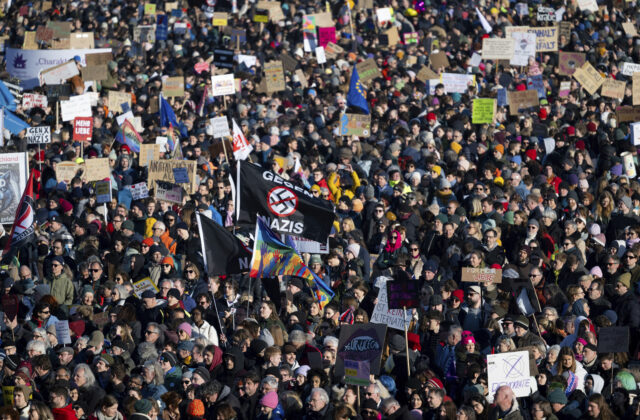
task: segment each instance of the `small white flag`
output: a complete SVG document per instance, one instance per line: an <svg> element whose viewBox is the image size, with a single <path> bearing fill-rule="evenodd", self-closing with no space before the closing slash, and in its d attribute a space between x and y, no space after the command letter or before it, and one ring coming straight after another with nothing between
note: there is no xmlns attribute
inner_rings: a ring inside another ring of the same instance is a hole
<svg viewBox="0 0 640 420"><path fill-rule="evenodd" d="M492 27L484 16L478 8L476 7L475 9L478 16L483 27L485 31L485 32L490 33L492 32Z"/></svg>

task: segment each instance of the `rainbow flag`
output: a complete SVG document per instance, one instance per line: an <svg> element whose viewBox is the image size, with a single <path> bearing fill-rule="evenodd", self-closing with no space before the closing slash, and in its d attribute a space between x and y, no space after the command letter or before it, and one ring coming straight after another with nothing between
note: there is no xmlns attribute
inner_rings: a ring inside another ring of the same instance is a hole
<svg viewBox="0 0 640 420"><path fill-rule="evenodd" d="M175 136L173 126L170 122L169 128L167 132L167 141L168 151L172 153L175 148L175 143L176 145Z"/></svg>
<svg viewBox="0 0 640 420"><path fill-rule="evenodd" d="M132 152L140 153L140 146L143 142L143 140L129 121L125 120L117 134L115 139L118 143L122 144L126 144L130 148Z"/></svg>
<svg viewBox="0 0 640 420"><path fill-rule="evenodd" d="M335 294L315 273L305 265L303 260L287 237L287 243L282 242L261 217L257 217L256 230L252 260L250 266L250 278L275 277L279 275L286 275L300 277L305 279L314 296L322 308L331 301Z"/></svg>

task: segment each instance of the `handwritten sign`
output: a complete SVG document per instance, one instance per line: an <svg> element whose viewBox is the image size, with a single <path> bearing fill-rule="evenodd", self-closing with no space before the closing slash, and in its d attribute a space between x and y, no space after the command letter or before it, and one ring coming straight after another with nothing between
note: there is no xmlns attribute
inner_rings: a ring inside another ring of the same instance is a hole
<svg viewBox="0 0 640 420"><path fill-rule="evenodd" d="M349 136L353 135L363 137L369 137L370 135L371 118L370 115L365 115L344 113L341 117L340 132L340 136Z"/></svg>
<svg viewBox="0 0 640 420"><path fill-rule="evenodd" d="M217 96L232 95L236 93L234 78L234 74L227 74L223 75L217 75L211 77L212 83L212 96Z"/></svg>
<svg viewBox="0 0 640 420"><path fill-rule="evenodd" d="M515 46L514 39L510 38L509 39L499 38L483 38L482 53L482 60L509 60L513 57Z"/></svg>
<svg viewBox="0 0 640 420"><path fill-rule="evenodd" d="M154 160L150 162L148 169L148 184L150 188L155 189L156 185L156 181L163 181L169 183L173 183L174 181L173 168L180 167L184 167L188 168L189 178L190 182L185 184L181 184L189 194L193 194L197 191L196 176L196 161L180 160Z"/></svg>
<svg viewBox="0 0 640 420"><path fill-rule="evenodd" d="M469 87L475 85L475 76L473 75L462 74L452 73L442 73L440 82L444 85L444 89L446 93L465 93Z"/></svg>
<svg viewBox="0 0 640 420"><path fill-rule="evenodd" d="M70 185L72 179L76 176L77 173L81 166L73 162L64 161L57 164L55 169L56 179L59 182L63 182Z"/></svg>
<svg viewBox="0 0 640 420"><path fill-rule="evenodd" d="M537 90L526 90L524 91L508 91L507 94L510 110L510 115L517 115L523 109L539 106L539 98Z"/></svg>
<svg viewBox="0 0 640 420"><path fill-rule="evenodd" d="M140 152L138 158L139 166L143 167L147 167L152 160L160 160L160 144L141 144L140 148Z"/></svg>
<svg viewBox="0 0 640 420"><path fill-rule="evenodd" d="M228 136L231 136L229 124L226 116L211 118L210 121L213 128L213 138L220 138Z"/></svg>
<svg viewBox="0 0 640 420"><path fill-rule="evenodd" d="M176 184L189 183L189 177L188 172L186 167L176 167L178 168L173 168L174 180Z"/></svg>
<svg viewBox="0 0 640 420"><path fill-rule="evenodd" d="M491 98L477 98L473 100L472 111L472 124L493 124L494 116L496 108L496 100Z"/></svg>
<svg viewBox="0 0 640 420"><path fill-rule="evenodd" d="M337 43L336 34L336 27L318 27L318 42L320 47L326 47L330 43Z"/></svg>
<svg viewBox="0 0 640 420"><path fill-rule="evenodd" d="M554 22L556 19L555 13L555 9L548 7L539 6L537 10L537 21Z"/></svg>
<svg viewBox="0 0 640 420"><path fill-rule="evenodd" d="M95 187L96 201L98 204L109 203L112 199L111 180L105 181L98 181L95 183Z"/></svg>
<svg viewBox="0 0 640 420"><path fill-rule="evenodd" d="M624 99L625 92L626 86L626 82L616 80L609 77L604 79L601 90L601 96L606 97L622 100Z"/></svg>
<svg viewBox="0 0 640 420"><path fill-rule="evenodd" d="M533 28L529 28L527 32L536 34L536 52L558 51L558 27L541 27L539 28L535 27Z"/></svg>
<svg viewBox="0 0 640 420"><path fill-rule="evenodd" d="M492 395L502 386L509 386L514 392L516 397L525 397L531 395L531 383L536 380L530 376L529 355L529 351L519 351L517 352L511 352L487 355L487 364L489 393Z"/></svg>
<svg viewBox="0 0 640 420"><path fill-rule="evenodd" d="M634 73L640 72L640 64L633 63L629 62L624 62L622 66L621 73L626 76L633 76Z"/></svg>
<svg viewBox="0 0 640 420"><path fill-rule="evenodd" d="M37 127L28 127L26 130L26 134L27 144L46 144L51 142L51 126L39 126Z"/></svg>
<svg viewBox="0 0 640 420"><path fill-rule="evenodd" d="M177 204L182 205L183 201L183 189L179 186L171 183L167 183L159 181L156 184L155 193L155 197L157 200L161 200Z"/></svg>
<svg viewBox="0 0 640 420"><path fill-rule="evenodd" d="M377 66L376 62L371 58L368 59L356 64L356 67L361 83L366 84L372 80L381 76L382 74Z"/></svg>
<svg viewBox="0 0 640 420"><path fill-rule="evenodd" d="M142 182L135 184L126 187L130 190L133 200L140 200L148 197L149 193L146 182Z"/></svg>
<svg viewBox="0 0 640 420"><path fill-rule="evenodd" d="M109 165L109 158L93 158L85 160L85 171L83 177L87 182L94 181L98 181L110 178L111 174L111 169Z"/></svg>
<svg viewBox="0 0 640 420"><path fill-rule="evenodd" d="M22 97L22 106L24 110L29 110L35 107L46 109L48 104L47 96L38 94L30 93L24 93Z"/></svg>
<svg viewBox="0 0 640 420"><path fill-rule="evenodd" d="M69 100L60 100L60 108L61 118L63 122L71 121L75 118L80 117L92 117L91 104L91 99L89 95L84 94L82 95L70 96Z"/></svg>
<svg viewBox="0 0 640 420"><path fill-rule="evenodd" d="M389 309L387 299L387 290L386 285L382 285L379 290L378 299L371 317L371 322L377 324L384 324L391 328L404 331L406 326L407 328L412 318L411 311L403 311L402 309ZM404 318L404 313L406 312L406 318Z"/></svg>
<svg viewBox="0 0 640 420"><path fill-rule="evenodd" d="M167 97L180 97L184 96L184 77L180 76L181 77L172 77L166 78L163 82L163 95Z"/></svg>
<svg viewBox="0 0 640 420"><path fill-rule="evenodd" d="M461 278L462 282L474 282L485 283L489 282L496 283L502 283L502 269L479 268L463 267L462 270L462 276Z"/></svg>
<svg viewBox="0 0 640 420"><path fill-rule="evenodd" d="M131 108L132 102L131 93L117 91L109 90L108 95L109 108L116 110L120 109L120 105L124 103L128 104L129 108Z"/></svg>
<svg viewBox="0 0 640 420"><path fill-rule="evenodd" d="M394 277L394 281L386 281L387 293L387 304L390 309L415 308L419 306L418 295L419 295L418 291L420 284L418 281L412 280L408 273L405 271L399 271Z"/></svg>
<svg viewBox="0 0 640 420"><path fill-rule="evenodd" d="M512 32L511 37L514 41L514 51L513 56L510 61L510 65L523 66L528 65L529 59L531 57L535 57L536 53L537 40L536 34L525 32Z"/></svg>
<svg viewBox="0 0 640 420"><path fill-rule="evenodd" d="M228 25L228 13L222 12L215 12L213 15L212 25L215 26L223 26L223 27Z"/></svg>
<svg viewBox="0 0 640 420"><path fill-rule="evenodd" d="M267 90L268 93L284 91L286 87L284 77L282 62L280 61L271 61L266 63L264 67Z"/></svg>
<svg viewBox="0 0 640 420"><path fill-rule="evenodd" d="M75 76L80 74L75 60L71 60L61 64L42 70L39 75L40 85L49 85L60 84Z"/></svg>
<svg viewBox="0 0 640 420"><path fill-rule="evenodd" d="M64 320L62 321L57 321L55 324L56 335L59 343L68 344L72 343L71 339L69 325L69 320Z"/></svg>
<svg viewBox="0 0 640 420"><path fill-rule="evenodd" d="M576 69L582 67L586 60L586 56L584 53L572 52L567 52L559 51L559 66L558 73L562 75L572 76Z"/></svg>
<svg viewBox="0 0 640 420"><path fill-rule="evenodd" d="M625 122L636 121L640 121L640 107L626 106L617 106L616 109L616 115L618 123Z"/></svg>
<svg viewBox="0 0 640 420"><path fill-rule="evenodd" d="M589 62L585 62L581 67L575 70L573 76L590 95L593 95L600 87L604 82L604 78L600 74Z"/></svg>

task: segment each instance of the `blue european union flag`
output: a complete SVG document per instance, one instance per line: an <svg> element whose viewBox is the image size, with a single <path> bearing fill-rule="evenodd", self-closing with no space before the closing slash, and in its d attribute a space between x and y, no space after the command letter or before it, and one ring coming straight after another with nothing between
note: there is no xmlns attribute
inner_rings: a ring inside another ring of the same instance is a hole
<svg viewBox="0 0 640 420"><path fill-rule="evenodd" d="M188 137L188 132L186 127L182 123L178 123L176 116L171 106L167 100L160 94L160 111L159 109L161 123L160 124L161 127L168 127L171 125L178 130L182 137Z"/></svg>
<svg viewBox="0 0 640 420"><path fill-rule="evenodd" d="M356 107L360 109L367 114L371 113L370 112L366 98L366 91L364 87L360 81L360 78L355 65L354 66L350 82L350 86L349 91L347 97L347 106L351 106Z"/></svg>

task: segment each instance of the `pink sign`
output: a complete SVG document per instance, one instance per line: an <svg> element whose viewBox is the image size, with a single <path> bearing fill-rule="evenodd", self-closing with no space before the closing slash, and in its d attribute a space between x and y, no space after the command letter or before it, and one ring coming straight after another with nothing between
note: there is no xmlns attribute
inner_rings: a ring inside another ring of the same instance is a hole
<svg viewBox="0 0 640 420"><path fill-rule="evenodd" d="M319 46L326 47L328 43L337 43L336 36L336 27L318 27Z"/></svg>
<svg viewBox="0 0 640 420"><path fill-rule="evenodd" d="M203 72L204 71L208 71L209 69L209 63L205 62L199 62L194 65L194 70L199 74Z"/></svg>

